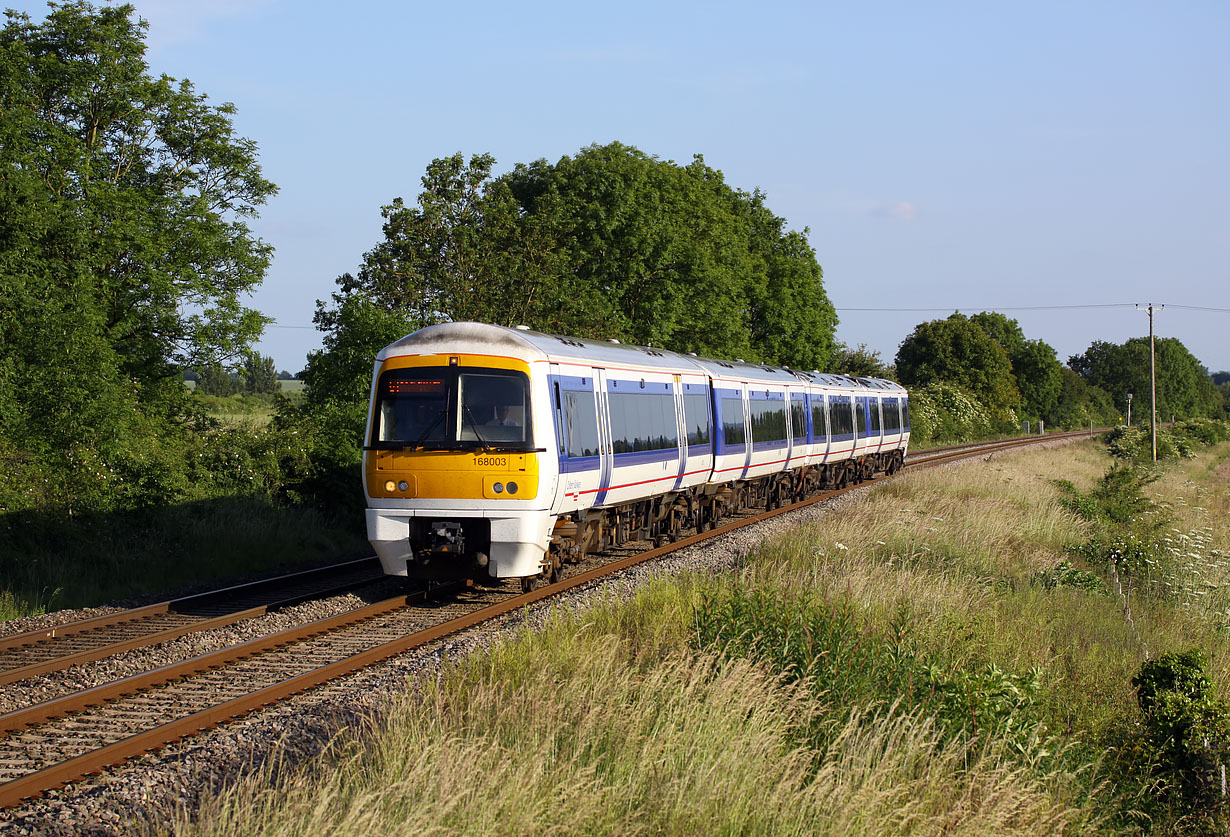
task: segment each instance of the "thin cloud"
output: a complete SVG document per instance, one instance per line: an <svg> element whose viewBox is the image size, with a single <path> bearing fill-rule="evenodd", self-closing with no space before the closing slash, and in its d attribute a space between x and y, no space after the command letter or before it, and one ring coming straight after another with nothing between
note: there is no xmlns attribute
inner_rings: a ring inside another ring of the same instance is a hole
<svg viewBox="0 0 1230 837"><path fill-rule="evenodd" d="M871 203L866 212L873 217L894 219L906 222L911 222L917 219L919 212L916 204L910 201L904 200L890 203Z"/></svg>

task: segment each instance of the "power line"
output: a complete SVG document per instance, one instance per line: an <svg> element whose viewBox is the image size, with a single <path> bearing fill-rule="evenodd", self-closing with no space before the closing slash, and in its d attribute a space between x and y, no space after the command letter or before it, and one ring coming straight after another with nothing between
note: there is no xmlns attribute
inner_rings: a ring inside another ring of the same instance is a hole
<svg viewBox="0 0 1230 837"><path fill-rule="evenodd" d="M1006 311L1062 310L1079 309L1134 308L1136 303L1114 303L1107 304L1065 305L1041 306L1011 306L1007 307L993 306L970 306L915 308L881 308L839 307L834 310L841 311L898 312L920 312L972 310L1001 312ZM1207 309L1211 310L1230 310L1230 309ZM1176 308L1187 306L1171 306Z"/></svg>

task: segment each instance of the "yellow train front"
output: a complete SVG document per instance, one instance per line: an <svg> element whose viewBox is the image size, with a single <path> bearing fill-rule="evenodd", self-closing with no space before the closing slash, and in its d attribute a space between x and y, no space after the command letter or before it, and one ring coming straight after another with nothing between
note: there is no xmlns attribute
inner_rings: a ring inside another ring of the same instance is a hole
<svg viewBox="0 0 1230 837"><path fill-rule="evenodd" d="M547 387L533 384L545 358L521 341L507 339L503 330L477 324L448 324L422 329L380 351L375 364L364 460L368 534L387 574L425 579L534 577L541 573L555 518L548 510L557 476L554 458L540 455L554 446L549 404L537 403ZM536 425L535 416L549 417Z"/></svg>

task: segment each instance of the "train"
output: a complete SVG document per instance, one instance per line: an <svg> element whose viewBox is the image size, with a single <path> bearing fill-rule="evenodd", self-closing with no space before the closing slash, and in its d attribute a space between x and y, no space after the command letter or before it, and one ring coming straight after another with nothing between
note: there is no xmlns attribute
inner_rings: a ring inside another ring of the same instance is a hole
<svg viewBox="0 0 1230 837"><path fill-rule="evenodd" d="M452 321L425 327L383 348L375 358L363 458L367 533L386 574L422 581L516 579L527 592L542 580L557 580L568 565L628 541L673 542L687 529L710 530L731 513L753 507L773 508L902 468L910 434L909 392L894 381L796 370L774 365L712 359L666 349L540 333L527 328Z"/></svg>

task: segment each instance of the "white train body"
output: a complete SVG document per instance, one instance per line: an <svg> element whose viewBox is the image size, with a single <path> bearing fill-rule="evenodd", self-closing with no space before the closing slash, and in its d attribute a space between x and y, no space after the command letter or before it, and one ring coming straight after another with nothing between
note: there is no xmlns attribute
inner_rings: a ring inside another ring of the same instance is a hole
<svg viewBox="0 0 1230 837"><path fill-rule="evenodd" d="M381 350L375 362L364 461L368 535L388 575L436 578L487 576L524 579L550 575L589 552L632 539L674 539L682 528L712 526L722 514L750 505L776 505L901 466L909 438L908 394L897 383L706 359L652 348L575 339L475 323L451 323L424 328Z"/></svg>

